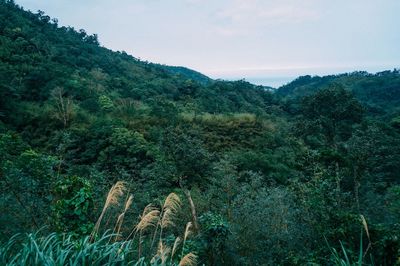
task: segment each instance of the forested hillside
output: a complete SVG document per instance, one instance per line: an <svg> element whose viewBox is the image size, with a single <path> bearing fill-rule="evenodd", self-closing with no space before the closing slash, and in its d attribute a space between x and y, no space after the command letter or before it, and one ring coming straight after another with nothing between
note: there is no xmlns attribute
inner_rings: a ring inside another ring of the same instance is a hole
<svg viewBox="0 0 400 266"><path fill-rule="evenodd" d="M362 262L366 265L395 265L400 263L400 74L398 70L372 74L361 72L325 77L301 77L275 91L243 81L213 80L193 70L144 62L124 52L115 52L101 46L97 36L69 27L60 26L43 12L31 13L9 0L0 0L0 243L0 265L197 265L304 265L310 263L321 265L351 265Z"/></svg>
<svg viewBox="0 0 400 266"><path fill-rule="evenodd" d="M368 114L373 115L378 115L390 117L399 113L400 99L400 90L399 86L400 82L400 73L398 69L391 71L385 71L374 74L362 71L358 72L326 76L322 77L316 76L302 76L288 84L281 87L277 92L280 95L291 100L315 93L318 90L332 84L339 84L348 90L351 91L354 96L363 103Z"/></svg>

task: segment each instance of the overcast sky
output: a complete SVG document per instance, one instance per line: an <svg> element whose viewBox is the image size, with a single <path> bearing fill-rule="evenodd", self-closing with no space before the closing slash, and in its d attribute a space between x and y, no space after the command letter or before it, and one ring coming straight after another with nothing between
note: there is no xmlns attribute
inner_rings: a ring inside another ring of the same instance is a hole
<svg viewBox="0 0 400 266"><path fill-rule="evenodd" d="M125 51L141 59L163 64L187 66L216 78L240 78L291 77L303 74L320 74L359 70L377 71L400 67L400 0L159 0L15 0L18 4L33 11L42 10L52 17L58 18L61 25L69 25L78 29L83 28L89 33L97 33L102 46L115 50Z"/></svg>

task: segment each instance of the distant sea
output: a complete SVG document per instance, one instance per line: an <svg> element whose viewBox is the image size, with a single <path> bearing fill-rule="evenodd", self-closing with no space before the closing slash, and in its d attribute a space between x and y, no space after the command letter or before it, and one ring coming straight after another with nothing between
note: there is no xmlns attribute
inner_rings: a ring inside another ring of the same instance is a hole
<svg viewBox="0 0 400 266"><path fill-rule="evenodd" d="M254 77L252 78L245 78L245 80L251 83L258 85L269 86L269 87L278 88L283 85L287 84L297 78L295 77Z"/></svg>
<svg viewBox="0 0 400 266"><path fill-rule="evenodd" d="M268 77L224 77L221 79L226 80L232 80L232 81L244 79L246 81L256 85L268 86L274 88L278 88L283 85L290 83L292 81L298 77L296 76L290 76L280 77L282 76L276 77L270 76Z"/></svg>

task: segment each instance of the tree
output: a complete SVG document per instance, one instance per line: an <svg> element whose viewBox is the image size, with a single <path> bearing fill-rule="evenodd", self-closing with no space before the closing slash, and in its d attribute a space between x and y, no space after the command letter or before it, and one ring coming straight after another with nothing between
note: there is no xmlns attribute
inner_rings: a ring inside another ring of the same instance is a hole
<svg viewBox="0 0 400 266"><path fill-rule="evenodd" d="M302 103L301 112L305 118L305 119L310 120L314 130L318 131L324 135L328 144L333 145L337 139L341 140L349 138L351 135L351 128L353 124L361 122L364 113L364 109L360 103L356 100L350 92L340 85L332 85L329 87L319 91L312 95L304 97Z"/></svg>
<svg viewBox="0 0 400 266"><path fill-rule="evenodd" d="M61 87L57 87L52 91L51 95L56 107L57 112L55 114L56 118L62 122L65 129L68 126L74 114L74 108L73 101L71 97L67 97L66 98L64 89Z"/></svg>
<svg viewBox="0 0 400 266"><path fill-rule="evenodd" d="M185 185L189 185L189 188L193 182L198 182L207 175L210 169L212 156L205 148L203 143L198 137L187 134L178 128L176 129L169 128L164 135L161 149L169 160L174 164L177 170L177 179L182 178L184 182L190 183Z"/></svg>

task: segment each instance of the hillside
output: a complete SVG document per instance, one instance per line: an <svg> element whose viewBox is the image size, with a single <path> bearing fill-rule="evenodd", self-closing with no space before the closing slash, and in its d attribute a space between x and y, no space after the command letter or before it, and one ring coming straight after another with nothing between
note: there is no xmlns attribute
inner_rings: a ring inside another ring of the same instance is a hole
<svg viewBox="0 0 400 266"><path fill-rule="evenodd" d="M375 74L355 73L323 77L301 77L275 91L243 81L213 80L193 70L140 61L124 52L115 52L101 46L96 35L89 35L84 31L62 26L42 12L31 13L9 0L0 1L0 265L74 265L127 265L195 265L195 261L200 265L342 265L346 257L353 262L359 259L360 249L364 265L395 265L400 257L400 166L399 72L395 70Z"/></svg>
<svg viewBox="0 0 400 266"><path fill-rule="evenodd" d="M320 76L303 76L298 78L292 82L279 88L277 91L278 94L288 99L295 99L314 93L318 90L333 84L337 84L341 85L354 94L356 98L365 104L369 112L374 115L392 115L400 113L400 72L396 69L392 71L385 71L374 74L372 74L365 72L359 72L349 73L319 77Z"/></svg>
<svg viewBox="0 0 400 266"><path fill-rule="evenodd" d="M241 89L241 84L214 83L204 75L185 68L164 66L141 61L123 52L113 52L100 46L96 35L89 35L83 30L76 31L69 27L58 27L57 20L52 20L46 15L41 13L35 14L24 12L17 7L12 7L3 3L1 7L1 43L3 48L0 56L2 64L1 79L3 88L2 92L7 94L1 96L3 109L2 113L12 112L15 100L44 102L49 99L52 90L57 87L63 87L64 96L73 97L78 102L80 107L88 111L98 108L95 103L99 96L106 96L113 100L121 98L146 104L150 104L154 98L162 98L176 103L178 107L184 108L184 103L192 102L193 108L208 112L233 111L242 107L246 111L244 105L249 106L260 105L255 108L264 108L267 95L261 90L248 91ZM227 96L223 98L213 99L214 95L210 91L218 90ZM221 107L207 105L208 101L221 102ZM242 87L255 87L249 84ZM209 83L213 83L208 86L201 86Z"/></svg>
<svg viewBox="0 0 400 266"><path fill-rule="evenodd" d="M212 79L199 72L189 69L185 67L179 66L164 66L166 70L174 74L180 75L187 78L200 83L204 85L207 85L212 82Z"/></svg>

